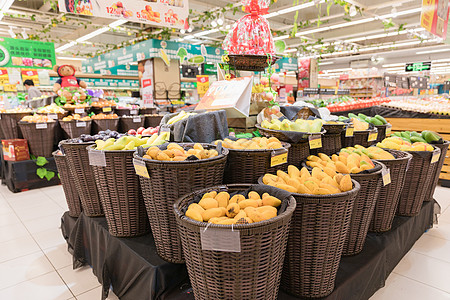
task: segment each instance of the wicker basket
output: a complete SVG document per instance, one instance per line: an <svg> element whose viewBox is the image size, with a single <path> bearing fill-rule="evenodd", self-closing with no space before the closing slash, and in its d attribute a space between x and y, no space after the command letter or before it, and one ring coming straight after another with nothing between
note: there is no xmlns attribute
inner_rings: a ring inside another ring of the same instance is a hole
<svg viewBox="0 0 450 300"><path fill-rule="evenodd" d="M229 151L224 177L224 183L228 184L235 183L242 183L253 184L257 183L259 177L267 173L276 174L277 170L281 170L286 171L288 166L287 163L271 167L271 158L274 151L269 149L253 150L244 150L228 149ZM282 142L283 148L288 150L289 153L290 144Z"/></svg>
<svg viewBox="0 0 450 300"><path fill-rule="evenodd" d="M93 119L92 128L92 133L96 134L97 133L101 131L109 130L113 131L117 131L119 126L119 118L115 118L117 119Z"/></svg>
<svg viewBox="0 0 450 300"><path fill-rule="evenodd" d="M431 162L432 156L440 153L440 149L435 147L434 152L422 151L409 151L407 152L413 155L407 171L405 183L401 194L397 212L398 215L405 216L415 216L419 214L424 200L427 200L429 187L433 182L435 174Z"/></svg>
<svg viewBox="0 0 450 300"><path fill-rule="evenodd" d="M113 114L115 111L115 106L111 106L101 107L91 106L90 108L90 112L93 112L95 114L101 114L99 113L108 114Z"/></svg>
<svg viewBox="0 0 450 300"><path fill-rule="evenodd" d="M155 127L159 126L161 121L163 117L162 115L145 115L145 123L144 127L148 128L149 127Z"/></svg>
<svg viewBox="0 0 450 300"><path fill-rule="evenodd" d="M342 147L341 140L341 135L340 133L334 134L329 134L327 131L322 137L322 148L316 149L310 149L310 154L312 154L316 155L319 153L323 153L330 156L335 153L339 152Z"/></svg>
<svg viewBox="0 0 450 300"><path fill-rule="evenodd" d="M439 180L439 178L447 153L450 143L450 141L444 141L444 143L442 144L433 144L433 145L441 150L441 153L438 162L434 164L433 169L434 178L429 186L429 188L426 193L426 197L425 197L424 201L431 201L433 198L435 189Z"/></svg>
<svg viewBox="0 0 450 300"><path fill-rule="evenodd" d="M394 150L385 149L397 158L393 160L377 160L385 165L389 169L390 173L391 183L381 188L375 207L372 219L369 227L369 231L376 232L385 232L390 230L393 222L400 198L400 195L402 191L406 177L407 166L412 157L412 155L406 152Z"/></svg>
<svg viewBox="0 0 450 300"><path fill-rule="evenodd" d="M289 193L269 186L236 184L232 185L209 188L184 196L175 203L174 207L179 233L181 237L189 276L194 292L195 300L220 299L234 300L249 299L274 300L278 298L278 291L289 229L290 221L296 205L295 200ZM277 217L257 223L237 225L218 225L195 221L184 216L184 212L191 201L210 191L246 192L250 189L262 194L265 192L278 197L286 208L280 210ZM239 231L240 252L229 252L202 250L201 231L210 230Z"/></svg>
<svg viewBox="0 0 450 300"><path fill-rule="evenodd" d="M230 60L229 63L232 66L234 66L235 70L258 71L263 71L268 67L270 62L271 65L277 61L281 57L275 56L269 58L265 55L241 55L237 54L233 55L228 55Z"/></svg>
<svg viewBox="0 0 450 300"><path fill-rule="evenodd" d="M342 124L323 124L323 128L326 130L326 134L340 134L344 131L347 129L345 128L349 125L346 123Z"/></svg>
<svg viewBox="0 0 450 300"><path fill-rule="evenodd" d="M291 223L286 254L281 281L281 288L289 293L298 297L324 297L330 294L334 288L334 284L345 240L349 227L353 204L360 187L358 181L352 180L354 188L350 191L343 193L331 195L322 195L292 194L296 200L297 204ZM258 181L262 184L262 176Z"/></svg>
<svg viewBox="0 0 450 300"><path fill-rule="evenodd" d="M375 125L378 131L376 143L383 141L386 137L386 132L387 128L393 126L390 124L387 124L383 125Z"/></svg>
<svg viewBox="0 0 450 300"><path fill-rule="evenodd" d="M142 115L152 115L157 113L157 108L155 107L150 107L142 108L142 106L139 110L139 114Z"/></svg>
<svg viewBox="0 0 450 300"><path fill-rule="evenodd" d="M87 121L79 121L73 120L71 121L59 121L59 123L61 127L64 132L65 137L72 139L80 136L83 134L90 134L91 132L92 121L91 120ZM80 125L84 125L85 126L80 126Z"/></svg>
<svg viewBox="0 0 450 300"><path fill-rule="evenodd" d="M60 178L63 188L65 194L66 200L69 210L69 216L77 218L81 214L82 208L80 199L75 186L74 178L71 176L67 160L65 155L58 154L58 151L54 151L53 154Z"/></svg>
<svg viewBox="0 0 450 300"><path fill-rule="evenodd" d="M354 131L353 136L351 137L347 137L345 136L345 132L344 130L341 134L341 140L342 146L343 148L348 147L352 147L356 145L360 145L364 147L368 147L377 143L377 140L369 142L369 140L368 142L369 134L374 130L366 130L364 131Z"/></svg>
<svg viewBox="0 0 450 300"><path fill-rule="evenodd" d="M138 115L139 113L139 108L133 108L135 109L127 108L117 108L116 107L115 112L119 117L125 116L129 116Z"/></svg>
<svg viewBox="0 0 450 300"><path fill-rule="evenodd" d="M221 184L223 180L223 175L228 153L228 149L223 149L222 154L213 158L197 161L183 161L179 162L150 160L144 159L135 153L135 159L145 162L150 178L140 177L140 182L149 219L158 254L162 258L167 261L174 263L184 263L184 259L181 247L181 241L177 231L175 218L172 207L176 200L182 196L200 189ZM180 144L182 147L193 146L193 144ZM215 147L209 144L208 147Z"/></svg>
<svg viewBox="0 0 450 300"><path fill-rule="evenodd" d="M24 112L22 113L0 113L0 130L2 133L1 135L3 139L14 139L23 138L23 137L20 130L19 129L18 122L25 116L32 115L32 112Z"/></svg>
<svg viewBox="0 0 450 300"><path fill-rule="evenodd" d="M120 118L119 132L127 133L130 129L138 129L139 127L143 127L145 123L145 117L141 116L129 117L126 117L124 116Z"/></svg>
<svg viewBox="0 0 450 300"><path fill-rule="evenodd" d="M60 120L69 114L68 113L67 111L63 113L39 113L39 112L35 114L42 115L46 116L50 118L50 117L55 115L57 116L57 120Z"/></svg>
<svg viewBox="0 0 450 300"><path fill-rule="evenodd" d="M356 255L362 251L366 238L370 223L372 219L375 206L382 186L383 186L382 175L382 169L386 167L379 162L374 161L374 163L380 170L367 174L351 174L352 179L356 180L360 184L360 189L357 196L354 201L353 209L351 217L350 226L346 237L342 254L343 256Z"/></svg>
<svg viewBox="0 0 450 300"><path fill-rule="evenodd" d="M103 216L104 214L97 188L92 168L89 164L89 159L88 152L86 148L94 143L93 142L83 143L68 143L63 140L60 144L66 156L69 168L72 178L74 178L76 188L79 194L84 214L89 217Z"/></svg>
<svg viewBox="0 0 450 300"><path fill-rule="evenodd" d="M42 123L38 123L19 122L18 124L24 138L28 141L30 152L35 156L51 157L53 152L54 144L55 131L58 124L54 121L52 122ZM45 123L45 128L38 129L40 125L44 125Z"/></svg>
<svg viewBox="0 0 450 300"><path fill-rule="evenodd" d="M145 206L139 182L139 178L136 174L133 164L133 155L136 150L128 150L126 151L104 151L106 166L92 166L97 187L102 205L104 209L109 231L113 236L120 237L133 237L142 235L148 233L150 229ZM88 151L101 152L95 149L96 145L88 146Z"/></svg>
<svg viewBox="0 0 450 300"><path fill-rule="evenodd" d="M64 109L70 113L72 115L76 113L77 113L76 111L79 111L81 109L83 109L84 112L80 113L78 112L78 113L79 115L83 117L87 115L87 113L90 109L89 105L88 107L81 107L77 108L73 107L64 107Z"/></svg>

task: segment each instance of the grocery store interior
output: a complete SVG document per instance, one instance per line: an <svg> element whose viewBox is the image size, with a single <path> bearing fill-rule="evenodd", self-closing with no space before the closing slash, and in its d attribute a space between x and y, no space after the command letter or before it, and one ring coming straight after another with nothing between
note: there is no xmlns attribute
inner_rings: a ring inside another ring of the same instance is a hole
<svg viewBox="0 0 450 300"><path fill-rule="evenodd" d="M450 34L448 30L450 6L448 0L215 0L0 0L0 300L71 300L124 299L192 300L223 299L293 300L297 299L356 300L450 300Z"/></svg>

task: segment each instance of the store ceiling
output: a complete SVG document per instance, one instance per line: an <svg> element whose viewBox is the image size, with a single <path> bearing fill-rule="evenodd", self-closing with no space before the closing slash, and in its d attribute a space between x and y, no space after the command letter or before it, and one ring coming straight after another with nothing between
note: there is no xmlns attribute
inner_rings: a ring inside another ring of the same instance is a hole
<svg viewBox="0 0 450 300"><path fill-rule="evenodd" d="M420 28L420 20L421 0L367 0L347 1L350 5L355 5L363 11L350 18L343 6L332 5L327 15L327 5L324 0L306 1L299 1L304 8L298 10L298 22L304 23L308 20L313 24L299 29L295 37L290 38L296 11L282 13L293 8L292 0L279 0L270 7L268 18L272 30L277 31L276 39L282 39L287 43L289 54L305 56L313 55L322 57L322 62L334 62L323 65L324 70L347 64L351 61L363 56L382 55L377 53L394 53L408 49L411 55L421 50L417 49L440 45L444 45L442 40L428 34ZM49 3L41 0L20 1L16 0L8 13L17 15L14 17L6 15L0 22L0 36L9 36L10 25L16 34L21 33L24 27L28 35L37 34L41 40L53 40L57 48L86 35L113 22L115 20L94 17L67 15L66 21L62 21L63 14L52 9ZM128 22L111 30L96 36L82 43L75 44L58 54L61 56L86 56L134 39L140 31L154 32L160 30L143 24ZM191 22L194 26L193 32L182 33L177 30L171 34L173 39L193 43L217 44L225 38L217 28L211 28L211 19L201 25ZM224 14L225 22L222 26L233 25L243 14L238 1L210 0L190 0L189 5L196 16L206 11L217 12L230 3L239 8L234 15L231 9ZM391 27L386 30L383 20L387 23L391 20ZM387 60L402 59L395 55ZM335 53L326 53L331 46ZM322 24L318 27L316 23L319 17ZM23 15L18 19L17 14ZM343 20L348 17L352 20Z"/></svg>

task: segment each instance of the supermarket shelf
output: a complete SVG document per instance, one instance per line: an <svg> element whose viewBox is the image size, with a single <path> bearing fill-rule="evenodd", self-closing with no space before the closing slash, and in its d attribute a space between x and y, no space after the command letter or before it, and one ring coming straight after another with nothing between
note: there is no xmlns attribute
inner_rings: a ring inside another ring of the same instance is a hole
<svg viewBox="0 0 450 300"><path fill-rule="evenodd" d="M380 75L381 76L373 76L357 77L352 77L345 79L340 79L340 81L352 80L357 79L369 79L373 78L375 79L380 78L380 79L384 77Z"/></svg>

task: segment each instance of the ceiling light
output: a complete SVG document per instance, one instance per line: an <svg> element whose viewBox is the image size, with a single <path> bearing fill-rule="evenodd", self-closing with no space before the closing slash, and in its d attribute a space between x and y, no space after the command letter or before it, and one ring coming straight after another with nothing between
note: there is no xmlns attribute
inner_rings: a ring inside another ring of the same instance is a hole
<svg viewBox="0 0 450 300"><path fill-rule="evenodd" d="M439 49L435 50L421 51L415 53L417 54L424 54L433 53L446 52L450 51L450 48L446 48L448 49Z"/></svg>
<svg viewBox="0 0 450 300"><path fill-rule="evenodd" d="M329 62L321 62L320 61L319 66L328 65L334 64L335 63L331 61Z"/></svg>
<svg viewBox="0 0 450 300"><path fill-rule="evenodd" d="M224 21L222 17L221 17L217 20L217 24L220 26L223 25Z"/></svg>
<svg viewBox="0 0 450 300"><path fill-rule="evenodd" d="M118 20L114 22L112 22L112 23L108 25L111 28L115 28L127 22L127 20Z"/></svg>
<svg viewBox="0 0 450 300"><path fill-rule="evenodd" d="M214 33L220 31L217 29L210 29L212 30L202 31L194 34L193 36L198 37L210 34L210 33Z"/></svg>
<svg viewBox="0 0 450 300"><path fill-rule="evenodd" d="M76 43L75 41L71 41L71 42L59 47L56 49L55 50L56 54L57 53L61 52L75 45Z"/></svg>
<svg viewBox="0 0 450 300"><path fill-rule="evenodd" d="M284 36L274 37L273 39L274 41L281 40L289 38L289 35L282 35Z"/></svg>
<svg viewBox="0 0 450 300"><path fill-rule="evenodd" d="M355 5L352 5L349 10L349 14L352 18L353 17L357 15L357 11Z"/></svg>
<svg viewBox="0 0 450 300"><path fill-rule="evenodd" d="M298 5L284 9L279 10L262 16L267 19L272 17L280 15L285 14L296 11L306 8L311 7L317 4L320 4L325 2L325 0L320 0L318 3L310 2Z"/></svg>
<svg viewBox="0 0 450 300"><path fill-rule="evenodd" d="M187 31L189 32L189 33L193 31L194 28L191 26L190 26Z"/></svg>
<svg viewBox="0 0 450 300"><path fill-rule="evenodd" d="M383 20L385 19L394 18L400 16L416 13L423 11L421 7L418 8L416 8L408 10L398 12L394 15L393 13L384 15L375 18Z"/></svg>
<svg viewBox="0 0 450 300"><path fill-rule="evenodd" d="M388 64L382 65L383 68L392 67L404 67L405 65L405 63L397 63L393 64Z"/></svg>
<svg viewBox="0 0 450 300"><path fill-rule="evenodd" d="M185 34L186 32L186 30L185 29L181 29L180 32L181 34Z"/></svg>

